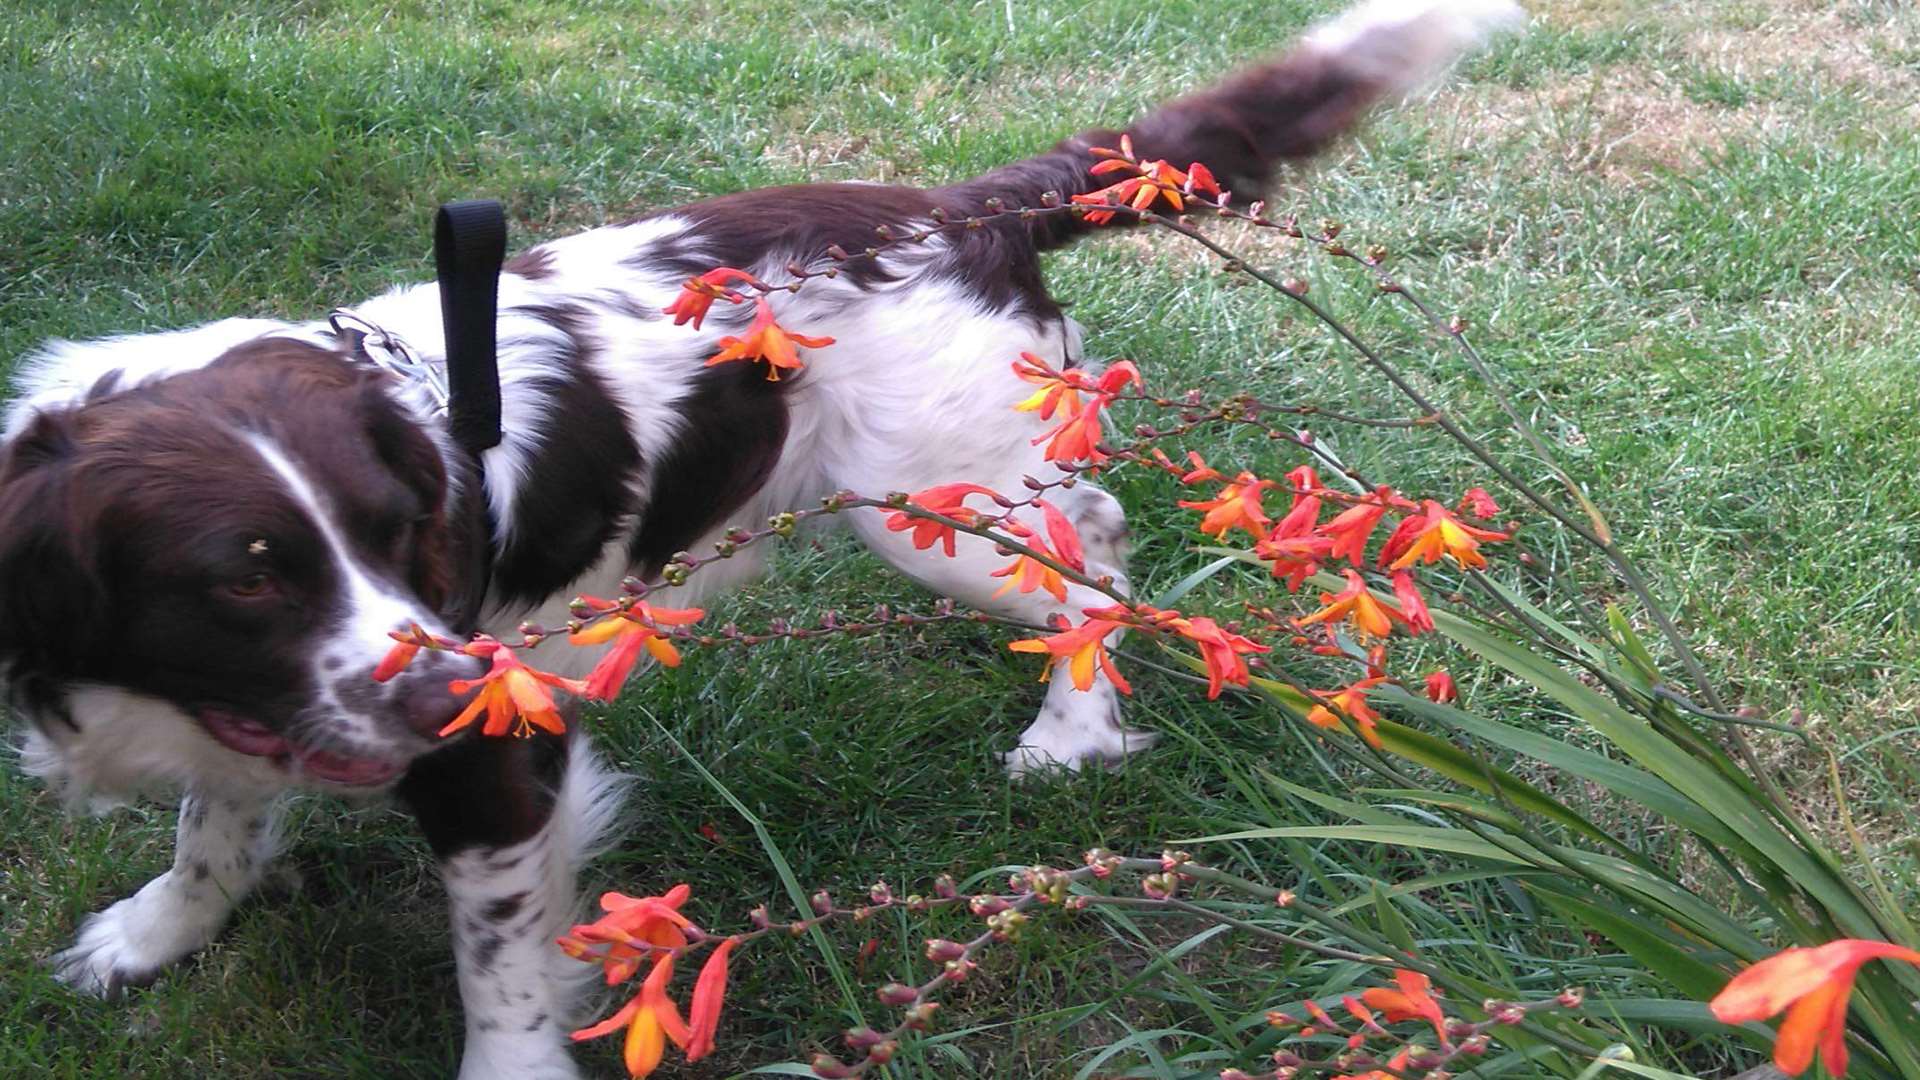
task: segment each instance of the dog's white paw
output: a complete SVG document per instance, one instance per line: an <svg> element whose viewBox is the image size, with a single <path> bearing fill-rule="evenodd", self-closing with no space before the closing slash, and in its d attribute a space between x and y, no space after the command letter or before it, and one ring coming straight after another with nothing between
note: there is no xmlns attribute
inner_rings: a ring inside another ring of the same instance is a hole
<svg viewBox="0 0 1920 1080"><path fill-rule="evenodd" d="M1077 772L1087 767L1115 765L1129 755L1149 748L1159 739L1159 732L1125 728L1118 724L1117 709L1112 709L1089 716L1068 716L1054 710L1051 703L1022 735L1020 744L1000 758L1010 777L1016 781L1048 773Z"/></svg>
<svg viewBox="0 0 1920 1080"><path fill-rule="evenodd" d="M551 1025L534 1033L474 1032L470 1023L468 1041L463 1054L457 1080L579 1080L582 1074Z"/></svg>
<svg viewBox="0 0 1920 1080"><path fill-rule="evenodd" d="M148 986L168 967L206 944L211 934L182 920L166 918L168 905L154 902L156 880L136 895L120 901L83 921L74 945L51 958L54 976L79 992L112 999L128 989Z"/></svg>

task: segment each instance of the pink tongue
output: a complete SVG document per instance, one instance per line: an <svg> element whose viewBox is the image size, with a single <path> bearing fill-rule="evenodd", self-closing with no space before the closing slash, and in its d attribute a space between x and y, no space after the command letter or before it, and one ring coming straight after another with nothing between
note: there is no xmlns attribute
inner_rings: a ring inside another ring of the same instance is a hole
<svg viewBox="0 0 1920 1080"><path fill-rule="evenodd" d="M399 765L353 758L316 750L299 752L296 759L299 769L306 774L331 782L350 785L372 785L382 783L397 776L403 769Z"/></svg>
<svg viewBox="0 0 1920 1080"><path fill-rule="evenodd" d="M215 738L230 749L252 756L272 757L287 754L291 748L286 740L257 722L222 710L204 709L200 712L203 724Z"/></svg>

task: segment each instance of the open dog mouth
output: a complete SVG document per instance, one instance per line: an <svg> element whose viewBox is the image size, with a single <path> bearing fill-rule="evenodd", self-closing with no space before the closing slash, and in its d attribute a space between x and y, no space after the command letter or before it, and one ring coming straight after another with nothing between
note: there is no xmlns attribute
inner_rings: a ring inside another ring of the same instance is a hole
<svg viewBox="0 0 1920 1080"><path fill-rule="evenodd" d="M203 707L196 711L202 725L214 739L227 748L243 755L267 759L278 768L331 783L356 787L378 786L397 778L406 768L406 764L302 746L252 719L224 709Z"/></svg>

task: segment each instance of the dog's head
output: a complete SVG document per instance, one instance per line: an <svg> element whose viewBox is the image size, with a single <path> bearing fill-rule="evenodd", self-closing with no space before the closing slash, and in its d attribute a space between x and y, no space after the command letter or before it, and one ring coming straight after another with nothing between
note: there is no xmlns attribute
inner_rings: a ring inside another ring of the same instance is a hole
<svg viewBox="0 0 1920 1080"><path fill-rule="evenodd" d="M460 705L446 684L480 670L472 658L428 652L388 684L373 682L372 671L393 643L387 633L414 623L442 632L437 615L456 586L464 536L451 519L446 458L392 395L390 376L312 344L270 336L233 348L203 368L123 389L104 379L80 404L35 415L0 453L0 660L15 697L80 788L118 789L215 768L264 783L309 780L356 788L384 785L427 749Z"/></svg>

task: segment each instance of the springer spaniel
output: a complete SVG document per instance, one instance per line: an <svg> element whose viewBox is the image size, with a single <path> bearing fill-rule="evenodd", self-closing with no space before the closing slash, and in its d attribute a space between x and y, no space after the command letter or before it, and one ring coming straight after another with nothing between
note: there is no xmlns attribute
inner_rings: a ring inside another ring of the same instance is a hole
<svg viewBox="0 0 1920 1080"><path fill-rule="evenodd" d="M847 488L871 494L964 480L1011 492L1044 467L1010 362L1023 351L1078 365L1081 334L1043 286L1039 257L1086 228L1077 218L1013 216L861 260L776 300L782 325L837 341L777 383L756 364L704 365L747 308L716 309L704 330L662 316L690 276L727 264L778 284L793 261L818 266L831 245L861 251L879 226L922 228L938 210L955 216L1093 190L1091 147L1115 145L1122 132L1097 129L967 182L926 190L845 182L728 195L540 245L511 258L501 280L498 331L505 441L485 454L482 482L450 441L429 379L399 378L371 358L403 341L431 366L444 356L436 286L401 286L328 323L232 319L182 331L50 344L26 362L0 454L0 666L27 727L23 765L76 798L183 789L173 868L88 920L54 965L64 981L93 994L141 984L210 941L274 853L276 796L294 786L348 794L391 792L418 816L445 879L467 1030L461 1077L568 1077L569 971L552 942L575 911L574 868L611 825L620 784L576 735L570 739L435 738L459 707L448 680L480 673L476 658L430 651L385 685L369 677L398 629L416 623L436 633L490 551L486 630L565 622L571 596L615 593L624 575L654 576L674 553L709 546L728 527ZM1154 111L1125 131L1143 158L1206 163L1229 189L1253 192L1279 160L1307 157L1348 128L1370 104L1421 83L1517 10L1504 0L1378 0L1316 30L1285 56ZM994 545L963 535L956 558L916 549L875 513L845 515L861 541L903 573L949 598L1034 623L1102 601L1089 590L993 596ZM1059 677L1006 762L1011 772L1114 760L1150 741L1122 725L1110 682L1080 693ZM1056 498L1079 528L1090 570L1124 583L1125 518L1112 496L1083 484ZM752 548L664 597L687 607L757 572ZM542 653L583 673L594 649Z"/></svg>

